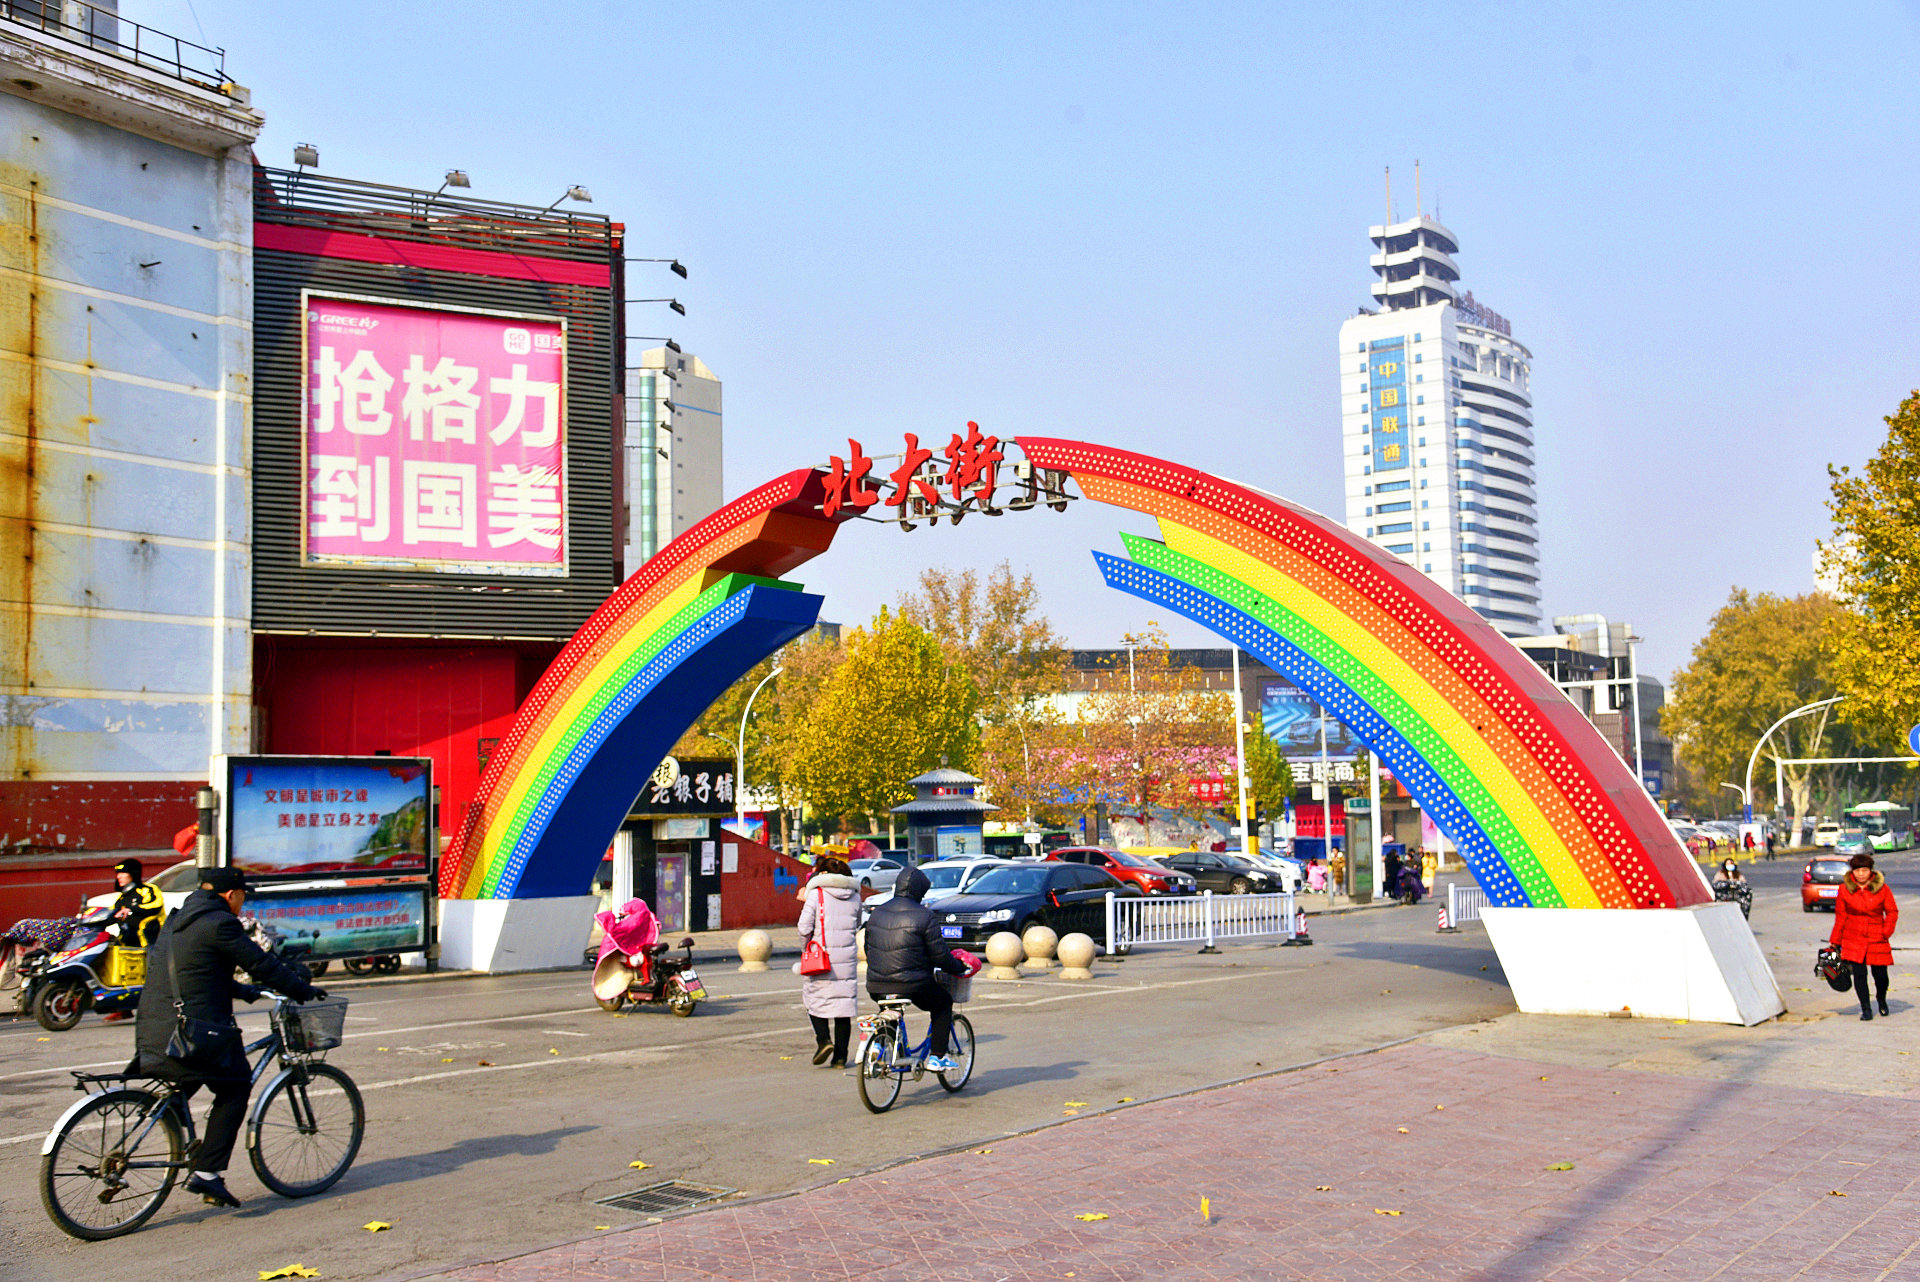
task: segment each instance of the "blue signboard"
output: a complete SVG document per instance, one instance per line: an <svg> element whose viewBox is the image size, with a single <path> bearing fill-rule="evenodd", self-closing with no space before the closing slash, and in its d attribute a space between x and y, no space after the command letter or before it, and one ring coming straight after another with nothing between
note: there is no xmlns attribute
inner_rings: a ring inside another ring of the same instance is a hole
<svg viewBox="0 0 1920 1282"><path fill-rule="evenodd" d="M1375 474L1408 467L1410 463L1406 428L1410 420L1407 414L1406 340L1403 336L1370 342L1369 380L1371 415L1371 465Z"/></svg>
<svg viewBox="0 0 1920 1282"><path fill-rule="evenodd" d="M1278 744L1284 755L1318 754L1320 740L1321 710L1306 692L1287 682L1265 682L1262 689L1262 724L1268 736ZM1330 756L1351 757L1356 745L1350 730L1336 719L1329 716L1326 720L1327 747Z"/></svg>
<svg viewBox="0 0 1920 1282"><path fill-rule="evenodd" d="M256 877L312 877L318 875L427 875L433 828L430 760L417 758L229 757L224 800L227 862Z"/></svg>
<svg viewBox="0 0 1920 1282"><path fill-rule="evenodd" d="M309 944L313 959L424 950L428 930L427 885L418 882L403 885L278 893L270 889L248 899L246 911L278 934L284 944Z"/></svg>
<svg viewBox="0 0 1920 1282"><path fill-rule="evenodd" d="M1909 730L1908 741L1911 750L1917 754L1920 754L1920 725L1917 725Z"/></svg>

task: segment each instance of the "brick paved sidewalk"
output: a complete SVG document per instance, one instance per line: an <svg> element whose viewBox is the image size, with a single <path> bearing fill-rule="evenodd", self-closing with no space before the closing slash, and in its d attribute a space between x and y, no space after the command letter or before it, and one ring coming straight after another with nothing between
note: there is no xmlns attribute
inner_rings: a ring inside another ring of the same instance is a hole
<svg viewBox="0 0 1920 1282"><path fill-rule="evenodd" d="M1553 1065L1417 1044L1203 1093L1100 1113L972 1152L926 1160L781 1199L708 1211L440 1276L468 1282L549 1282L560 1279L939 1279L943 1282L1142 1279L1444 1279L1451 1282L1775 1281L1800 1277L1826 1282L1920 1279L1920 1101ZM939 1089L911 1087L892 1117L849 1113L848 1126L889 1126L903 1109L941 1106ZM768 1154L769 1162L803 1162L813 1154ZM1211 1199L1212 1223L1201 1221L1201 1197Z"/></svg>

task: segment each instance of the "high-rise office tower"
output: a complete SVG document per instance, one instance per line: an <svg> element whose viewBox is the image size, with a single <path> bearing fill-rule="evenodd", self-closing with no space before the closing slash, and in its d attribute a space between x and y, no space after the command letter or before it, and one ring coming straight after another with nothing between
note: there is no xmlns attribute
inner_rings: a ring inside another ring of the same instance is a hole
<svg viewBox="0 0 1920 1282"><path fill-rule="evenodd" d="M1375 308L1363 308L1340 329L1340 378L1347 525L1425 572L1510 636L1535 636L1543 630L1539 588L1539 535L1530 386L1531 353L1513 339L1507 320L1458 290L1457 237L1434 217L1424 215L1372 229Z"/></svg>
<svg viewBox="0 0 1920 1282"><path fill-rule="evenodd" d="M675 348L661 347L643 351L638 366L627 369L625 446L627 526L624 572L629 576L674 538L723 505L722 385L699 358Z"/></svg>

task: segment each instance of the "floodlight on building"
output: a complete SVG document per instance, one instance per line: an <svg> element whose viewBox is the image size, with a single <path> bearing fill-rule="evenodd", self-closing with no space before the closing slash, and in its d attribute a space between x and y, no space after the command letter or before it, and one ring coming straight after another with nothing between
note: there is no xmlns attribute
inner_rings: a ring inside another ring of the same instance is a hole
<svg viewBox="0 0 1920 1282"><path fill-rule="evenodd" d="M319 153L316 147L308 143L299 143L294 146L293 155L296 168L317 167L319 160Z"/></svg>
<svg viewBox="0 0 1920 1282"><path fill-rule="evenodd" d="M588 189L580 185L572 185L554 203L547 208L548 213L554 210L564 201L570 200L582 203L592 203L593 199Z"/></svg>
<svg viewBox="0 0 1920 1282"><path fill-rule="evenodd" d="M667 263L671 271L683 279L688 279L688 270L676 259L652 258L624 258L624 262Z"/></svg>
<svg viewBox="0 0 1920 1282"><path fill-rule="evenodd" d="M664 343L666 348L678 354L682 352L681 348L673 338L660 336L626 335L627 341L655 341Z"/></svg>

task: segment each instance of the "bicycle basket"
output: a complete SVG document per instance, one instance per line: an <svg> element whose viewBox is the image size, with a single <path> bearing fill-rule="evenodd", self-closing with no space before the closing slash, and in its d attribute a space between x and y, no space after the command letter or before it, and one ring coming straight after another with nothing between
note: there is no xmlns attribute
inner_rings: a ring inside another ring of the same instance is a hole
<svg viewBox="0 0 1920 1282"><path fill-rule="evenodd" d="M964 1004L970 1001L973 980L972 976L957 976L944 971L935 971L935 979L948 993L954 1004Z"/></svg>
<svg viewBox="0 0 1920 1282"><path fill-rule="evenodd" d="M344 997L333 997L296 1006L287 1003L280 1008L279 1018L284 1049L291 1053L314 1053L338 1047L342 1042L348 999Z"/></svg>

